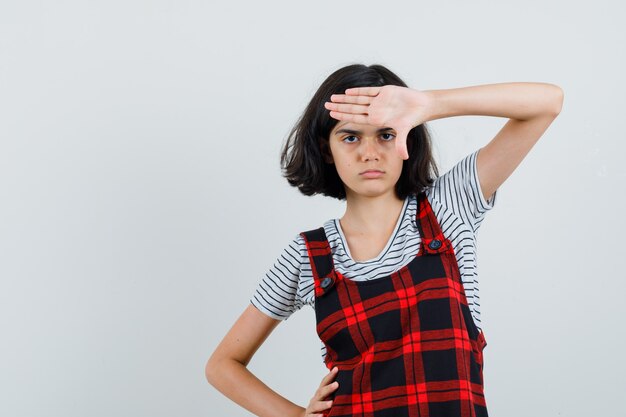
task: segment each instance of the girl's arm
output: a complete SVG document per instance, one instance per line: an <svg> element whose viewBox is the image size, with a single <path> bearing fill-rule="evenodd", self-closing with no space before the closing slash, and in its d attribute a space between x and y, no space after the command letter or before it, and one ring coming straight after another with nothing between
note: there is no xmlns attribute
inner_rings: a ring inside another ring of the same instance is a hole
<svg viewBox="0 0 626 417"><path fill-rule="evenodd" d="M452 89L423 91L432 98L423 119L418 123L448 117L463 115L479 115L505 117L510 119L488 144L481 148L476 159L478 176L485 199L489 199L495 191L512 173L561 111L564 95L562 88L552 84L524 82L514 82L465 87Z"/></svg>
<svg viewBox="0 0 626 417"><path fill-rule="evenodd" d="M403 160L408 158L406 143L407 133L413 128L427 121L453 116L468 115L479 115L505 117L510 119L491 141L480 150L477 156L477 170L483 194L487 200L517 167L560 112L564 96L562 89L554 84L526 82L512 82L439 90L422 91L393 85L378 87L359 87L347 89L345 94L334 94L325 105L334 119L394 128L396 132L396 149Z"/></svg>
<svg viewBox="0 0 626 417"><path fill-rule="evenodd" d="M251 304L244 311L220 343L207 362L205 368L206 377L209 383L227 397L256 416L265 417L281 416L288 417L299 417L304 416L305 408L299 406L280 395L269 387L248 370L247 366L254 354L281 321L273 319L258 310Z"/></svg>

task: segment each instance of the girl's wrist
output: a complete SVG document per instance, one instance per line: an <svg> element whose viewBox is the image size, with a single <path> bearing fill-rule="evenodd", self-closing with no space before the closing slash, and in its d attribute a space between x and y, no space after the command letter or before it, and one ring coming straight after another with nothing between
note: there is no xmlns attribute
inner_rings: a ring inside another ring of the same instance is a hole
<svg viewBox="0 0 626 417"><path fill-rule="evenodd" d="M441 118L441 116L444 112L443 109L442 90L425 90L423 92L427 98L427 105L425 111L424 118L424 122L435 120Z"/></svg>
<svg viewBox="0 0 626 417"><path fill-rule="evenodd" d="M413 119L412 126L413 128L425 122L435 119L439 105L439 98L436 94L437 90L418 90L412 89L411 94L415 97L411 100L412 104L412 109Z"/></svg>

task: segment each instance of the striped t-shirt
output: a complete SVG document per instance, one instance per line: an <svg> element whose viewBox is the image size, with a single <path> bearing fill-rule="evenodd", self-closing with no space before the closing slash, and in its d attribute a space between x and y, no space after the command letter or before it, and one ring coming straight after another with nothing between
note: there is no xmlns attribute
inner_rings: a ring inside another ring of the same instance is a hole
<svg viewBox="0 0 626 417"><path fill-rule="evenodd" d="M444 236L452 242L470 310L476 326L481 329L476 243L476 233L487 211L494 207L497 191L489 200L485 200L480 187L476 167L476 158L480 148L465 157L443 175L439 176L425 192L435 215L439 222ZM405 266L416 256L421 241L416 222L417 198L412 194L406 198L394 230L385 247L378 256L370 260L357 262L352 259L338 219L330 219L323 224L332 251L334 267L347 278L360 281L385 277ZM263 313L275 319L284 320L305 305L314 306L314 281L304 239L299 233L283 250L273 265L258 282L250 302ZM322 341L321 350L323 360L326 355L326 349Z"/></svg>

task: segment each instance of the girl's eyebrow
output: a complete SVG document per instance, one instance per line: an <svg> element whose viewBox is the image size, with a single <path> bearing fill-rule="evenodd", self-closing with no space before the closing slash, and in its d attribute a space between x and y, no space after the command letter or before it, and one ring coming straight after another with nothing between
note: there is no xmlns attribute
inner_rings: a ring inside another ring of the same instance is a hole
<svg viewBox="0 0 626 417"><path fill-rule="evenodd" d="M341 133L357 134L361 134L362 132L357 130L345 129L340 129L335 132L335 135L337 135ZM381 133L386 131L393 130L391 127L386 127L377 130L377 133Z"/></svg>

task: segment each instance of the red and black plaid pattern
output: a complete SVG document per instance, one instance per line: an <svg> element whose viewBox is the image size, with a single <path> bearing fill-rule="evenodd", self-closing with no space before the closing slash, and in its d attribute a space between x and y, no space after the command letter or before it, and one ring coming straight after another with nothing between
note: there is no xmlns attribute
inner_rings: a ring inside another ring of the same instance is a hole
<svg viewBox="0 0 626 417"><path fill-rule="evenodd" d="M301 233L306 243L314 277L316 329L327 350L326 365L329 370L337 365L339 386L329 398L334 400L331 409L325 411L324 416L333 417L350 416L375 417L488 417L483 388L483 350L486 345L484 336L475 325L469 309L453 247L443 234L426 196L423 192L418 195L417 223L421 238L421 245L417 254L408 264L389 276L367 281L353 281L334 269L331 250L323 227Z"/></svg>

